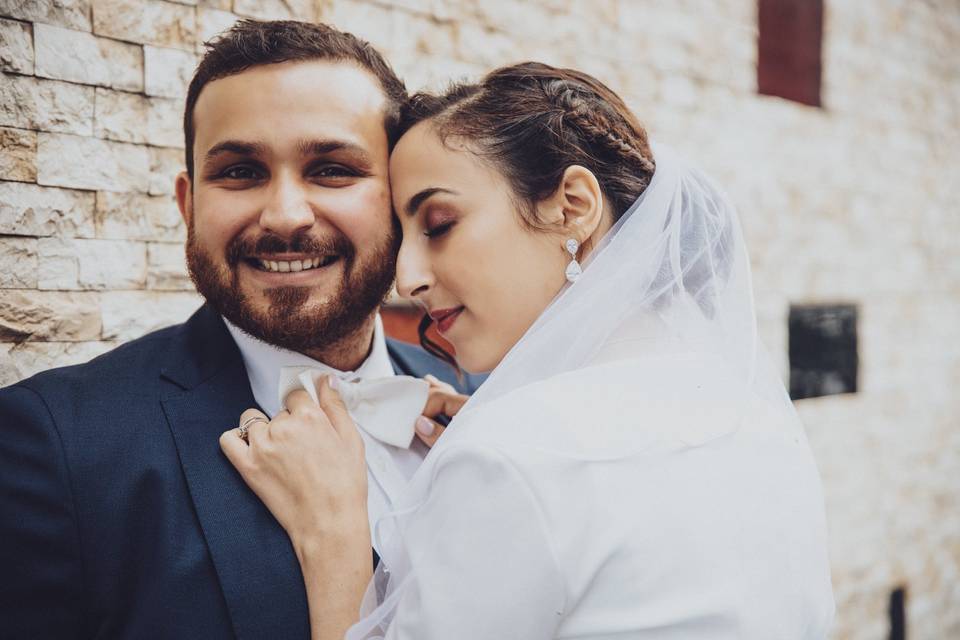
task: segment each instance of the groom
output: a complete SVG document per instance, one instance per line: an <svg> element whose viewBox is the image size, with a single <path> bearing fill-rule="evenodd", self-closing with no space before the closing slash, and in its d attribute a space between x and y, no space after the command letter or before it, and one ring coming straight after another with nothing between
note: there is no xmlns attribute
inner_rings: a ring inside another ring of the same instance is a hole
<svg viewBox="0 0 960 640"><path fill-rule="evenodd" d="M187 255L190 274L206 302L185 324L154 332L84 365L45 372L0 391L0 635L4 638L308 638L310 626L300 568L285 533L222 455L217 438L248 408L258 406L271 416L280 410L278 387L281 366L325 366L361 379L397 374L451 376L421 350L385 340L377 311L392 282L399 237L391 216L387 166L388 146L406 89L377 52L354 37L322 25L243 22L210 46L190 84L185 115L186 171L176 179L177 200L188 229ZM423 457L422 444L405 448L368 440L368 464L384 473L371 481L370 509L386 509L396 478L409 475Z"/></svg>

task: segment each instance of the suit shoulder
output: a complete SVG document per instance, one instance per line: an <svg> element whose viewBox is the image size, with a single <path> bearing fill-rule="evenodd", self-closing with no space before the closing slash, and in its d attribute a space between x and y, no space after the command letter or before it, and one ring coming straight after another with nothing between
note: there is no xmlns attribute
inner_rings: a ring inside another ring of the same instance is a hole
<svg viewBox="0 0 960 640"><path fill-rule="evenodd" d="M150 333L114 348L96 357L85 363L59 367L43 371L12 385L27 388L41 395L45 395L51 390L58 390L61 394L65 388L77 391L90 385L101 386L108 382L115 383L138 378L137 373L141 372L145 375L150 371L154 376L161 358L168 350L171 340L181 329L183 325L174 325Z"/></svg>
<svg viewBox="0 0 960 640"><path fill-rule="evenodd" d="M453 386L461 392L469 394L474 392L486 376L482 375L464 374L462 381L458 380L456 372L451 366L428 353L420 347L388 338L387 343L389 353L394 364L404 374L419 377L429 374Z"/></svg>

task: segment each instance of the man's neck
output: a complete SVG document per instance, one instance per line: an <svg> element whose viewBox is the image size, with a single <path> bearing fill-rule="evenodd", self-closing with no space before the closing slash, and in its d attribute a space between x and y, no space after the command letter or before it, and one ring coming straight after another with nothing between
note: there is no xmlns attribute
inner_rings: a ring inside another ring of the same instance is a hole
<svg viewBox="0 0 960 640"><path fill-rule="evenodd" d="M301 352L305 355L340 371L353 371L359 368L369 356L373 347L373 341L376 323L376 312L355 330L334 344L319 348Z"/></svg>

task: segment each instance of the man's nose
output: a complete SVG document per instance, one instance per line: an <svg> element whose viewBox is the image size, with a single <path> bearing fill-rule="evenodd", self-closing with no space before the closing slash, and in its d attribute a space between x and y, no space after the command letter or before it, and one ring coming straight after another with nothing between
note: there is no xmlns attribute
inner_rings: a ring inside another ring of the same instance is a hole
<svg viewBox="0 0 960 640"><path fill-rule="evenodd" d="M275 179L269 189L268 199L261 213L260 220L260 226L282 237L292 237L302 229L311 227L315 221L314 211L310 205L305 188L294 178L281 176Z"/></svg>
<svg viewBox="0 0 960 640"><path fill-rule="evenodd" d="M430 290L434 283L433 276L427 257L423 248L417 246L420 234L413 234L413 240L405 238L401 245L397 260L396 277L396 285L398 293L403 297L412 300L422 300L423 294Z"/></svg>

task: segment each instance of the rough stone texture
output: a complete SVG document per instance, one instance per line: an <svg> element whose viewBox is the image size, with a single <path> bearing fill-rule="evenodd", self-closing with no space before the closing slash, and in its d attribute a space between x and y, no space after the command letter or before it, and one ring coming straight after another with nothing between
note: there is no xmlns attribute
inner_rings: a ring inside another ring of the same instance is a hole
<svg viewBox="0 0 960 640"><path fill-rule="evenodd" d="M184 243L149 243L148 248L148 266L147 287L152 290L170 290L193 291L194 287L187 272L184 249Z"/></svg>
<svg viewBox="0 0 960 640"><path fill-rule="evenodd" d="M0 180L31 182L35 181L37 177L36 159L37 153L37 132L26 130L0 127Z"/></svg>
<svg viewBox="0 0 960 640"><path fill-rule="evenodd" d="M0 234L31 236L93 237L95 232L94 217L94 194L89 192L43 187L31 184L0 181Z"/></svg>
<svg viewBox="0 0 960 640"><path fill-rule="evenodd" d="M161 0L93 0L93 30L95 34L131 42L192 50L195 42L195 10L191 7Z"/></svg>
<svg viewBox="0 0 960 640"><path fill-rule="evenodd" d="M132 190L146 192L149 188L153 178L151 172L151 148L135 145L69 135L40 133L38 139L37 159L38 173L37 182L43 185L68 187L80 189L126 191ZM78 162L64 162L64 158L76 158Z"/></svg>
<svg viewBox="0 0 960 640"><path fill-rule="evenodd" d="M173 197L166 195L160 196L132 193L98 192L96 200L96 224L98 237L118 239L184 241L186 233L184 225Z"/></svg>
<svg viewBox="0 0 960 640"><path fill-rule="evenodd" d="M43 77L85 84L96 85L131 91L143 91L143 53L141 47L105 38L99 38L90 34L43 24L34 23L34 38L36 57L36 75Z"/></svg>
<svg viewBox="0 0 960 640"><path fill-rule="evenodd" d="M69 342L95 340L101 339L101 315L96 294L53 291L34 291L15 289L0 289L0 342L47 341L65 341Z"/></svg>
<svg viewBox="0 0 960 640"><path fill-rule="evenodd" d="M121 343L100 340L87 342L44 342L0 343L0 387L8 385L27 378L35 374L52 368L80 364L106 352Z"/></svg>
<svg viewBox="0 0 960 640"><path fill-rule="evenodd" d="M5 76L0 84L0 126L7 126L52 132L68 133L90 136L93 130L94 98L94 88L70 83L19 76Z"/></svg>
<svg viewBox="0 0 960 640"><path fill-rule="evenodd" d="M203 303L202 298L198 294L191 292L152 292L118 291L102 293L103 339L124 341L132 339L158 328L183 321Z"/></svg>
<svg viewBox="0 0 960 640"><path fill-rule="evenodd" d="M0 304L0 360L12 356L17 372L0 365L0 385L32 373L32 357L48 366L76 361L157 326L183 320L200 302L189 289L180 260L184 230L172 198L173 180L184 164L172 103L148 100L153 97L181 100L203 42L243 16L320 18L368 39L383 51L411 88L440 88L451 78L476 77L493 66L529 58L579 68L596 75L624 97L656 139L668 143L717 178L738 205L751 254L760 331L778 368L787 373L787 316L791 304L849 302L860 305L860 392L797 402L822 473L829 517L832 567L838 610L834 639L866 640L886 636L888 594L899 585L908 588L908 638L926 640L960 637L960 404L955 390L960 387L960 207L956 193L960 178L960 6L947 0L827 1L823 50L822 110L756 94L756 0L523 0L195 0L97 0L98 9L87 0L0 0L0 17L32 25L37 76L4 73L0 86L0 127L38 131L38 181L97 190L97 194L0 180L0 229L7 261L16 260L17 271L3 269L0 296L9 296L13 282L27 301L16 323L8 319L12 303ZM145 250L146 277L117 287L146 286L142 291L39 292L15 253L29 256L36 237L94 236ZM25 64L24 26L1 23L19 45L0 59ZM50 323L89 318L93 330L65 330L66 338ZM10 343L26 334L47 342ZM94 87L101 87L94 129Z"/></svg>
<svg viewBox="0 0 960 640"><path fill-rule="evenodd" d="M78 30L91 31L90 8L90 0L0 0L0 15L30 22L56 25Z"/></svg>
<svg viewBox="0 0 960 640"><path fill-rule="evenodd" d="M175 177L185 169L184 162L184 152L178 149L158 148L150 148L150 176L148 192L151 195L170 195L174 194Z"/></svg>
<svg viewBox="0 0 960 640"><path fill-rule="evenodd" d="M213 8L198 7L197 12L197 52L201 54L204 51L203 44L232 26L241 17L231 12ZM229 9L229 3L227 3L227 9Z"/></svg>
<svg viewBox="0 0 960 640"><path fill-rule="evenodd" d="M145 244L114 240L65 238L41 238L38 245L38 288L42 290L94 290L107 289L114 290L141 289L145 287L147 272Z"/></svg>
<svg viewBox="0 0 960 640"><path fill-rule="evenodd" d="M0 19L0 70L31 75L34 73L34 55L31 26L27 23L10 20Z"/></svg>
<svg viewBox="0 0 960 640"><path fill-rule="evenodd" d="M34 238L0 237L0 289L35 289L37 285L37 246L38 240Z"/></svg>
<svg viewBox="0 0 960 640"><path fill-rule="evenodd" d="M184 96L191 80L198 60L194 54L174 49L166 49L149 46L144 46L145 87L146 95L176 98Z"/></svg>
<svg viewBox="0 0 960 640"><path fill-rule="evenodd" d="M318 16L318 7L321 3L314 0L233 0L233 12L242 16L265 20L276 19L290 19L308 21L315 21Z"/></svg>
<svg viewBox="0 0 960 640"><path fill-rule="evenodd" d="M182 147L182 104L179 100L146 97L141 95L96 88L95 135L100 138L124 142L143 143L159 146Z"/></svg>

